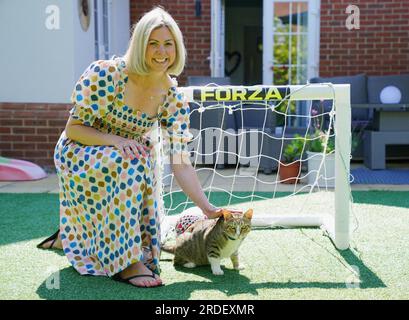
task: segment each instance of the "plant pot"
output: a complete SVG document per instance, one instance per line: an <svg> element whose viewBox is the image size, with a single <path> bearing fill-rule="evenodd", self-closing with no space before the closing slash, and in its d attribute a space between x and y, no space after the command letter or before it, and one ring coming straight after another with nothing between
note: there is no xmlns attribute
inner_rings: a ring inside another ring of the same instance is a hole
<svg viewBox="0 0 409 320"><path fill-rule="evenodd" d="M298 182L300 171L301 161L297 161L289 164L284 163L280 163L279 167L279 171L280 183L287 184L294 184Z"/></svg>
<svg viewBox="0 0 409 320"><path fill-rule="evenodd" d="M333 188L335 185L335 153L327 154L323 161L323 153L319 152L313 152L307 151L308 163L308 171L307 180L309 185L313 185L318 176L319 178L316 186L323 187L329 187Z"/></svg>

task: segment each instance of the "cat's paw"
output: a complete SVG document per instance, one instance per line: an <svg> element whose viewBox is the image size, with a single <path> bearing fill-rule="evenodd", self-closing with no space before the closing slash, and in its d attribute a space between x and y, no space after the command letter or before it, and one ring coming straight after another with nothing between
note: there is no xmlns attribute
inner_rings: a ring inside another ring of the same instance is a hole
<svg viewBox="0 0 409 320"><path fill-rule="evenodd" d="M238 270L238 271L246 269L245 268L245 266L241 265L236 266L232 267L235 269L233 270Z"/></svg>
<svg viewBox="0 0 409 320"><path fill-rule="evenodd" d="M183 266L187 268L195 268L196 266L196 264L192 262L187 262L189 263L185 263Z"/></svg>
<svg viewBox="0 0 409 320"><path fill-rule="evenodd" d="M219 269L212 269L212 273L215 275L224 275L224 273L222 269L221 268Z"/></svg>

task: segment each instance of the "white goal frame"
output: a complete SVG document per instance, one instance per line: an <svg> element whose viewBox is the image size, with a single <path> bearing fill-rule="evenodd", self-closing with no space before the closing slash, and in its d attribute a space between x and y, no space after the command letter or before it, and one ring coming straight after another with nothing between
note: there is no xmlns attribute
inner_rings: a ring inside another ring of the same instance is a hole
<svg viewBox="0 0 409 320"><path fill-rule="evenodd" d="M348 249L350 244L350 187L349 183L351 143L351 121L350 84L336 84L326 83L322 84L293 85L285 86L228 86L184 87L180 88L189 102L203 102L250 101L250 94L244 95L251 92L254 99L256 90L262 96L268 92L270 97L272 92L286 92L285 99L289 101L312 100L333 100L336 115L335 128L335 185L334 192L335 202L334 206L335 210L334 216L323 214L306 215L273 217L266 214L258 214L254 216L253 223L257 225L257 219L265 220L268 216L268 226L293 227L320 227L326 231L337 249L344 250ZM234 99L226 99L230 93L231 97L235 91Z"/></svg>

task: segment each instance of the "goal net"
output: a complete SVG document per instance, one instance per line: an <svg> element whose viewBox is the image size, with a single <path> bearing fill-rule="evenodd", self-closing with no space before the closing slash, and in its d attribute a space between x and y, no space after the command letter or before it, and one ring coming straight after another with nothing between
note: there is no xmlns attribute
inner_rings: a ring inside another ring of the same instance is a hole
<svg viewBox="0 0 409 320"><path fill-rule="evenodd" d="M254 213L252 227L278 227L283 228L306 227L318 227L324 230L338 249L348 249L350 240L350 191L349 180L351 137L350 85L317 84L282 86L217 86L189 87L181 88L190 103L190 130L194 138L189 144L190 158L210 202L220 207L244 210L253 207ZM168 167L163 176L165 186L164 195L167 217L173 221L181 213L194 213L199 211L181 190ZM291 165L295 165L294 172L286 174Z"/></svg>

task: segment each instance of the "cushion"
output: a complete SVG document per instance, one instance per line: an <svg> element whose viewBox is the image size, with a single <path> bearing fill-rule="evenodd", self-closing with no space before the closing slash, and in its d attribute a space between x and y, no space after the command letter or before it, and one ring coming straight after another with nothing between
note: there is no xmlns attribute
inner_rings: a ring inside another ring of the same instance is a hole
<svg viewBox="0 0 409 320"><path fill-rule="evenodd" d="M319 83L330 82L334 84L351 84L351 104L365 104L368 102L367 85L367 76L364 74L359 74L352 76L328 77L317 77L310 80L310 83Z"/></svg>
<svg viewBox="0 0 409 320"><path fill-rule="evenodd" d="M397 75L375 76L368 76L368 97L369 103L374 103L378 104L382 103L380 97L382 90L386 87L391 86L395 87L399 89L401 94L401 99L399 103L409 103L409 74L405 74L401 75Z"/></svg>
<svg viewBox="0 0 409 320"><path fill-rule="evenodd" d="M367 92L367 76L364 74L357 74L359 75L350 76L328 77L318 77L310 79L310 83L321 83L330 82L334 84L350 84L351 96L351 104L364 104L368 103ZM354 108L352 111L352 120L367 120L370 116L370 112L368 109L364 109ZM332 101L328 102L324 102L326 112L329 111Z"/></svg>

